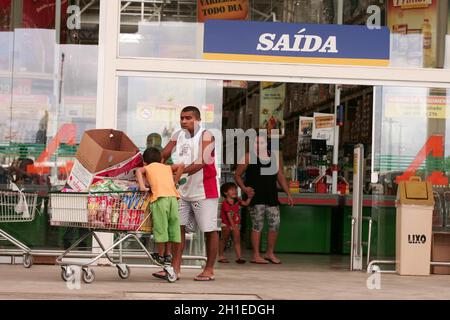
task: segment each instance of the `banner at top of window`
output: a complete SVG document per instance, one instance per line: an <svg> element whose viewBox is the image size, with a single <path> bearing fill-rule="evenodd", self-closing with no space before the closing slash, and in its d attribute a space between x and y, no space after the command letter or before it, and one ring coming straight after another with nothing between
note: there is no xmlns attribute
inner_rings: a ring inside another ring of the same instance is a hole
<svg viewBox="0 0 450 320"><path fill-rule="evenodd" d="M300 63L384 66L389 65L390 36L389 29L385 27L378 29L370 29L364 26L275 23L244 21L209 20L205 23L204 40L204 59L229 60Z"/></svg>
<svg viewBox="0 0 450 320"><path fill-rule="evenodd" d="M198 22L204 22L210 19L239 20L246 20L248 16L249 10L249 5L248 0L198 0L198 6L197 4L198 12Z"/></svg>

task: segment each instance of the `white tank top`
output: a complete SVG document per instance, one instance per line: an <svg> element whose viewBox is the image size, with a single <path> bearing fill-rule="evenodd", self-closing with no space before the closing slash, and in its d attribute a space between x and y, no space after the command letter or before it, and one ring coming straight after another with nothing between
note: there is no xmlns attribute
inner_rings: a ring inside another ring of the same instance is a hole
<svg viewBox="0 0 450 320"><path fill-rule="evenodd" d="M179 191L182 199L188 201L197 201L206 199L217 198L219 197L219 192L217 171L215 161L214 150L211 158L213 159L212 163L204 166L205 167L192 175L186 177L187 182L180 186ZM172 140L177 142L176 147L176 154L173 158L175 163L183 163L186 167L194 163L200 156L200 149L203 135L205 130L200 127L192 138L187 130L182 130L178 131L173 135Z"/></svg>

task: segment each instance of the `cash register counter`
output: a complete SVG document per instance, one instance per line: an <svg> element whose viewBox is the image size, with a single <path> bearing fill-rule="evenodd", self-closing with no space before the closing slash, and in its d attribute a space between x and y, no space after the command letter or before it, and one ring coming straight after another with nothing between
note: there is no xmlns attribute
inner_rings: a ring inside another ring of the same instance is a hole
<svg viewBox="0 0 450 320"><path fill-rule="evenodd" d="M348 254L350 245L351 229L352 197L327 194L303 193L293 195L295 205L291 207L287 205L287 195L280 192L279 197L281 205L281 222L279 236L275 250L280 253L308 253L331 254ZM363 202L363 216L372 217L373 221L372 230L372 241L371 256L386 257L395 256L395 196L379 196L365 195ZM250 239L251 223L248 215L243 214L243 227L245 231L245 238L250 248ZM261 239L261 250L265 251L267 243L267 233L268 229L266 224ZM368 221L363 221L363 241L367 241L368 229Z"/></svg>

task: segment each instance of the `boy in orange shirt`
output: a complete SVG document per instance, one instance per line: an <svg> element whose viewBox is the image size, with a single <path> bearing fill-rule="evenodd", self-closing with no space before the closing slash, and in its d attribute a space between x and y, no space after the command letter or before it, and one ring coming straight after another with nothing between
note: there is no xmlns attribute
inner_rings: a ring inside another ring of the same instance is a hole
<svg viewBox="0 0 450 320"><path fill-rule="evenodd" d="M153 225L153 235L158 248L158 255L152 255L160 264L165 264L170 265L172 262L170 249L172 243L181 243L180 225L178 207L178 202L179 194L176 188L176 184L179 180L184 170L184 164L168 166L162 163L162 156L160 151L155 148L149 148L143 153L144 167L139 169L136 173L137 180L139 184L140 191L149 191L145 184L144 177L148 183L151 192L150 207L152 213Z"/></svg>

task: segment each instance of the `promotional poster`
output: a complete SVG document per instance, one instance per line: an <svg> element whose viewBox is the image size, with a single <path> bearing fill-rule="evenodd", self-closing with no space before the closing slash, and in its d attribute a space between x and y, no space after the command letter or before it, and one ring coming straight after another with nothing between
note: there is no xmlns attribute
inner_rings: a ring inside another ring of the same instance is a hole
<svg viewBox="0 0 450 320"><path fill-rule="evenodd" d="M249 12L249 7L248 0L240 0L222 1L202 0L198 0L198 22L204 22L210 19L237 20L246 20Z"/></svg>
<svg viewBox="0 0 450 320"><path fill-rule="evenodd" d="M417 1L397 0L389 0L387 8L387 22L393 36L391 63L395 66L406 66L432 68L436 68L437 42L438 10L438 0L421 0Z"/></svg>
<svg viewBox="0 0 450 320"><path fill-rule="evenodd" d="M335 118L334 114L314 113L313 130L312 135L312 139L322 140L326 140L328 145L330 146L334 145L334 136Z"/></svg>
<svg viewBox="0 0 450 320"><path fill-rule="evenodd" d="M285 83L266 82L261 82L260 87L261 91L260 98L260 128L267 129L269 134L272 129L279 129L282 136L284 133L284 127L283 112L285 103L286 85Z"/></svg>

